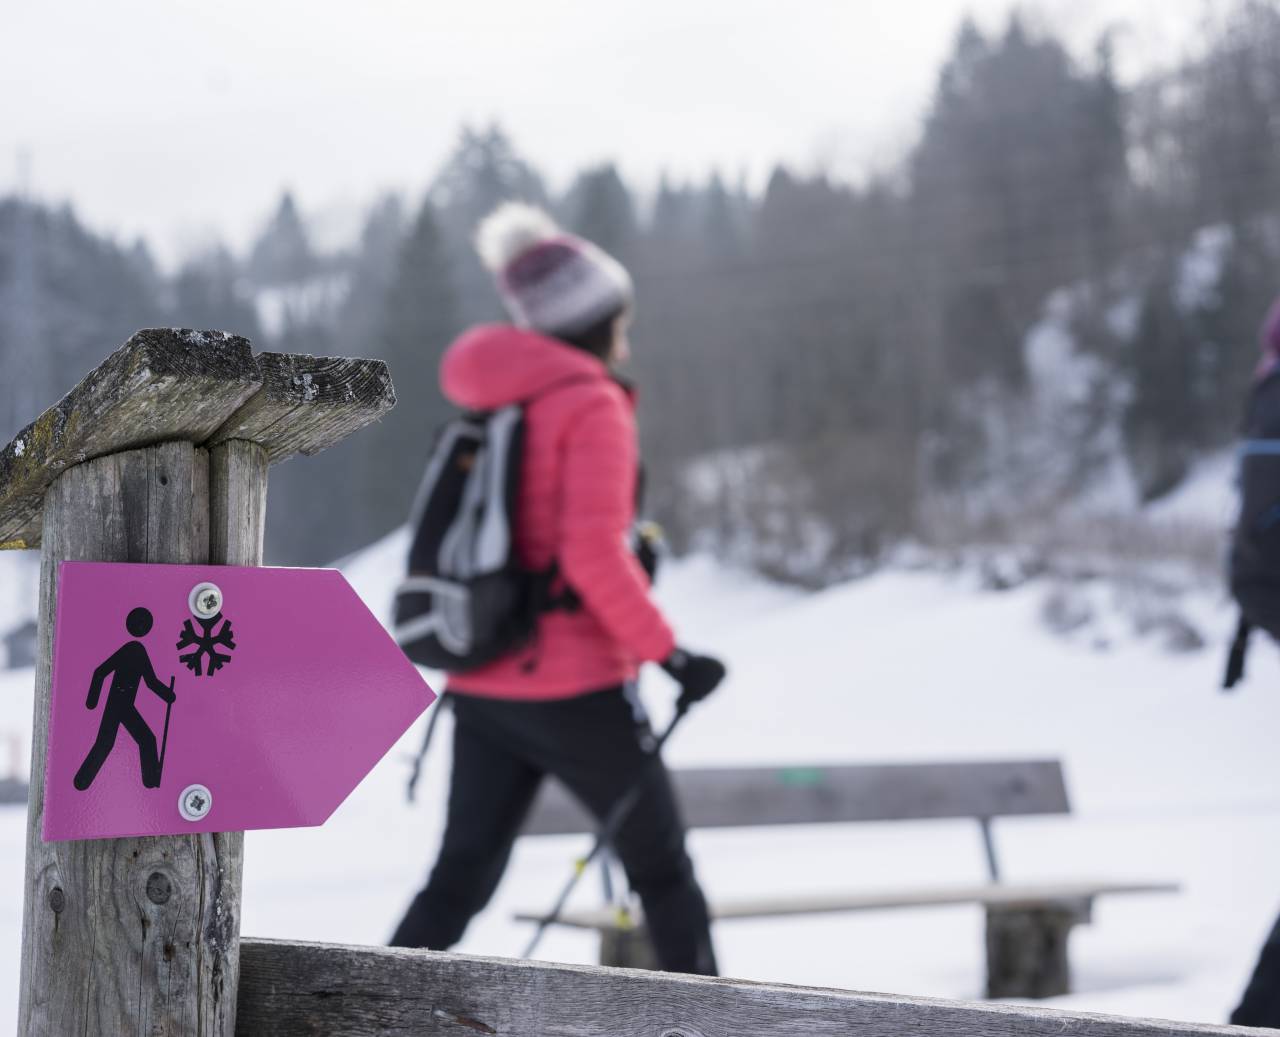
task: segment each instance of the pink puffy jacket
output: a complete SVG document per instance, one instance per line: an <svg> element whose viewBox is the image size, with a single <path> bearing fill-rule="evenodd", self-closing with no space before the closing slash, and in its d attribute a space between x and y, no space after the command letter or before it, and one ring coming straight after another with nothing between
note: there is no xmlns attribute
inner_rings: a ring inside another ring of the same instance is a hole
<svg viewBox="0 0 1280 1037"><path fill-rule="evenodd" d="M627 534L634 517L638 464L638 449L633 400L595 356L550 338L506 325L485 325L467 332L447 350L441 365L441 388L450 401L465 409L490 410L518 402L525 404L524 457L514 544L523 565L541 571L556 561L564 579L583 601L582 609L544 613L533 645L485 667L449 678L450 691L511 699L544 700L569 697L615 685L636 676L640 662L663 660L674 648L674 634L649 595L647 577L628 546Z"/></svg>

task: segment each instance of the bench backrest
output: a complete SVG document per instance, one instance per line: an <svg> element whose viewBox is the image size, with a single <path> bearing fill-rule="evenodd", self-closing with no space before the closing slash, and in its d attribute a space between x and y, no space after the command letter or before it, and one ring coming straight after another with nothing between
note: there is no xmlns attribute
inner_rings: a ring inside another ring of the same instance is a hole
<svg viewBox="0 0 1280 1037"><path fill-rule="evenodd" d="M824 766L820 765L686 769L672 772L687 825L692 828L743 827L850 822L958 818L990 818L1015 815L1066 814L1070 810L1060 761L1028 761ZM523 828L524 836L593 832L597 829L590 815L560 784L546 781Z"/></svg>

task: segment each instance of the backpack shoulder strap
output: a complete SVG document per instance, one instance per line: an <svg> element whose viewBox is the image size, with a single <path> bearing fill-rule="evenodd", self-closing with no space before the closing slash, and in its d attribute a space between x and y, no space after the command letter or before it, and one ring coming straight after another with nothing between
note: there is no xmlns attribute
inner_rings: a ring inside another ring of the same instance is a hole
<svg viewBox="0 0 1280 1037"><path fill-rule="evenodd" d="M428 456L428 460L409 517L411 539L408 561L409 572L418 571L425 531L426 510L433 491L438 483L458 441L468 434L478 439L480 434L478 426L485 416L468 413L452 417L438 429Z"/></svg>

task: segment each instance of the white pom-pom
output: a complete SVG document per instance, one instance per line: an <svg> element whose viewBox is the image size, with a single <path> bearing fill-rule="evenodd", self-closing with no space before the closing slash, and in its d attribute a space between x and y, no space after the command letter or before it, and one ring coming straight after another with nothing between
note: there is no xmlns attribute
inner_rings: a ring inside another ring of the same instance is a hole
<svg viewBox="0 0 1280 1037"><path fill-rule="evenodd" d="M546 212L535 206L520 202L508 202L502 204L480 222L473 239L483 262L492 272L500 271L515 258L532 247L560 233L558 226Z"/></svg>

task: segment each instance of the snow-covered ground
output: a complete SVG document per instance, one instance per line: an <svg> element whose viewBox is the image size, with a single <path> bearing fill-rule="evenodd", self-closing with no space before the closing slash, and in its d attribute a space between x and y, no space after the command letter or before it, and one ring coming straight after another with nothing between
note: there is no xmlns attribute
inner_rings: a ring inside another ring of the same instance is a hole
<svg viewBox="0 0 1280 1037"><path fill-rule="evenodd" d="M1203 458L1194 464L1181 483L1170 493L1150 503L1145 509L1148 516L1157 521L1201 524L1211 528L1228 530L1234 522L1239 505L1236 487L1238 459L1234 448Z"/></svg>
<svg viewBox="0 0 1280 1037"><path fill-rule="evenodd" d="M1280 779L1274 742L1280 729L1280 667L1274 647L1256 644L1247 685L1230 697L1215 690L1232 616L1217 590L1194 593L1182 606L1209 637L1208 650L1178 655L1127 629L1119 613L1108 645L1051 635L1039 617L1049 585L1035 580L1004 592L982 591L971 572L891 571L816 594L799 594L696 557L669 567L659 592L688 645L720 652L732 663L731 681L673 739L669 755L674 764L942 760L1049 756L1065 760L1075 817L999 821L997 837L1008 878L1172 879L1185 887L1181 895L1102 899L1093 923L1072 936L1077 993L1059 1002L1076 1008L1206 1021L1225 1019L1280 904ZM433 860L447 785L448 718L428 760L417 806L405 802L406 761L422 737L419 724L322 828L248 835L243 932L254 935L374 943L384 941ZM983 983L982 916L977 909L948 908L721 924L716 933L723 971L739 977L960 998L979 997ZM692 843L700 874L712 895L944 883L981 879L984 861L976 826L964 821L694 833ZM510 915L549 904L583 839L521 840L495 901L470 929L461 950L516 955L529 932ZM346 573L374 610L384 615L405 542L397 534L346 563ZM0 896L0 1021L15 1012L20 902ZM23 812L0 807L0 890L21 888ZM0 674L0 733L29 725L31 674ZM556 961L592 961L596 948L587 935L556 931L541 950ZM670 712L671 689L662 674L650 674L644 688L658 723ZM578 891L585 903L599 896L591 880Z"/></svg>

